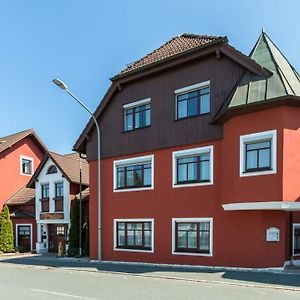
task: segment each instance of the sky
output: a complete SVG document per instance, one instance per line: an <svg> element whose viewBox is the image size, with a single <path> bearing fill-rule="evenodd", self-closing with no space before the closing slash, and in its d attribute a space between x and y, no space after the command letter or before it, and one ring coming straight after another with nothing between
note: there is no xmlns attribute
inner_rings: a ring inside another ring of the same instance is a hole
<svg viewBox="0 0 300 300"><path fill-rule="evenodd" d="M0 0L0 137L33 127L49 150L61 153L69 153L78 137L89 119L89 115L68 95L54 85L52 79L61 78L75 94L92 110L96 108L110 84L110 78L131 63L158 47L171 38L183 33L207 34L227 36L231 45L246 54L252 49L263 27L267 33L296 69L300 72L300 27L299 22L300 0L255 0L249 1L217 0L213 1L189 0L116 0L112 1L92 0L53 0L49 1L33 0L14 0L8 1Z"/></svg>

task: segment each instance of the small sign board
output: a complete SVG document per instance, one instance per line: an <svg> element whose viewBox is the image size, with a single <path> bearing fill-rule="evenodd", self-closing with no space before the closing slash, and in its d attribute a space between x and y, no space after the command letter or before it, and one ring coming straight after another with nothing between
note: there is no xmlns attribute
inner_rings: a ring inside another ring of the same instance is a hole
<svg viewBox="0 0 300 300"><path fill-rule="evenodd" d="M275 227L272 227L266 230L266 241L269 242L278 242L280 239L280 231L279 229Z"/></svg>

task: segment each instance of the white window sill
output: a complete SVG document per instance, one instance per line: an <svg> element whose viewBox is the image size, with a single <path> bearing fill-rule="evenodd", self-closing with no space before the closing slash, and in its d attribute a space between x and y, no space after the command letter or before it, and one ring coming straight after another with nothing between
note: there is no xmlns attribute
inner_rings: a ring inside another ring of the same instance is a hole
<svg viewBox="0 0 300 300"><path fill-rule="evenodd" d="M213 182L202 182L200 183L183 184L173 184L173 186L171 187L176 188L192 187L199 186L208 186L213 185Z"/></svg>
<svg viewBox="0 0 300 300"><path fill-rule="evenodd" d="M154 250L150 250L134 249L130 249L118 248L114 248L114 251L129 252L135 252L150 253L154 253Z"/></svg>
<svg viewBox="0 0 300 300"><path fill-rule="evenodd" d="M175 255L183 255L194 256L198 256L211 257L214 256L210 253L206 254L207 253L201 253L185 252L177 252L173 251L172 254Z"/></svg>
<svg viewBox="0 0 300 300"><path fill-rule="evenodd" d="M147 187L143 188L139 188L125 189L114 189L114 192L135 192L139 191L152 190L155 188L153 187Z"/></svg>
<svg viewBox="0 0 300 300"><path fill-rule="evenodd" d="M255 176L268 175L275 174L278 172L275 170L269 170L265 171L261 171L251 172L246 172L240 173L240 177L246 177Z"/></svg>

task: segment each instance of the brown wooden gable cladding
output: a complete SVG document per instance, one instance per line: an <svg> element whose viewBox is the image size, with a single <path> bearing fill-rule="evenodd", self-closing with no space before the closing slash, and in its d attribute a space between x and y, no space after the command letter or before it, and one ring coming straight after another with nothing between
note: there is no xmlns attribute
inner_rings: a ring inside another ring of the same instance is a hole
<svg viewBox="0 0 300 300"><path fill-rule="evenodd" d="M146 151L174 146L184 145L222 138L222 127L219 125L214 125L210 123L223 102L243 73L245 68L225 56L218 58L214 55L210 55L190 62L122 85L121 89L116 91L105 108L100 117L101 141L101 151L103 158ZM210 114L203 115L182 120L175 120L175 90L181 88L205 81L210 80L211 94L211 110ZM151 98L151 127L140 129L129 132L123 132L123 105L129 103L146 98ZM97 157L97 141L94 129L87 143L87 160L95 160Z"/></svg>

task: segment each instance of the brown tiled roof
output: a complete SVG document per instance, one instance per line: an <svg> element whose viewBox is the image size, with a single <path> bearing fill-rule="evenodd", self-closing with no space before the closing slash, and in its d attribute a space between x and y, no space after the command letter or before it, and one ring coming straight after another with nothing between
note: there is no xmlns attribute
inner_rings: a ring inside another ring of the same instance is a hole
<svg viewBox="0 0 300 300"><path fill-rule="evenodd" d="M148 54L142 58L129 65L122 71L115 76L117 77L130 72L153 64L173 57L188 51L194 49L205 46L214 42L221 40L227 41L225 37L205 35L189 34L186 33L175 37L170 40L157 49Z"/></svg>
<svg viewBox="0 0 300 300"><path fill-rule="evenodd" d="M44 145L40 140L36 134L33 129L29 129L17 133L2 137L0 137L0 153L9 148L26 137L32 135L39 143L42 148L46 151L46 147Z"/></svg>
<svg viewBox="0 0 300 300"><path fill-rule="evenodd" d="M19 190L6 201L6 204L11 205L27 205L34 204L35 202L35 189L31 188L24 187Z"/></svg>
<svg viewBox="0 0 300 300"><path fill-rule="evenodd" d="M40 172L49 158L53 160L53 161L63 174L71 183L75 183L80 184L80 158L78 153L74 153L63 155L57 153L51 152L47 152L44 157L36 171L33 175L29 182L27 186L32 188L34 187L34 183L40 173ZM89 184L89 165L85 159L81 158L82 174L82 184L88 186Z"/></svg>
<svg viewBox="0 0 300 300"><path fill-rule="evenodd" d="M53 152L49 152L51 158L56 162L58 166L71 182L78 183L80 182L80 159L79 154L75 153L73 154L61 155ZM82 167L82 184L87 185L89 185L89 166L86 160L85 159L81 159Z"/></svg>

